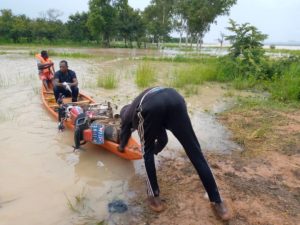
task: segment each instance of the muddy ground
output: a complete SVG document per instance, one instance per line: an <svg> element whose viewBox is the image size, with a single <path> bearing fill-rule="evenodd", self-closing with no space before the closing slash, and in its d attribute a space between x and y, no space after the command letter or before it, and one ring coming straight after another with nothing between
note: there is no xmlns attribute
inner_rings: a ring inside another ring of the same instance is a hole
<svg viewBox="0 0 300 225"><path fill-rule="evenodd" d="M219 120L232 131L234 140L242 147L242 151L236 151L229 154L205 153L210 164L222 195L231 209L233 217L229 222L222 222L216 217L211 209L204 189L192 165L184 154L175 159L162 158L158 172L161 195L168 207L166 211L159 214L151 212L145 203L145 190L140 190L132 204L139 204L145 209L144 214L138 215L132 224L171 224L177 225L218 224L251 225L255 224L272 225L279 224L294 225L299 224L300 216L300 110L288 112L261 110L232 110L218 116ZM135 177L132 181L132 187L141 187L144 182L143 177Z"/></svg>

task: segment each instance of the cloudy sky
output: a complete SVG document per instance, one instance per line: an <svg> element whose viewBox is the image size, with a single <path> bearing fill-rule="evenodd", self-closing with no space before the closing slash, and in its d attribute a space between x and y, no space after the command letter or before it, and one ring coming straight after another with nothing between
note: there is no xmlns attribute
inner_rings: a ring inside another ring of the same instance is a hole
<svg viewBox="0 0 300 225"><path fill-rule="evenodd" d="M205 42L216 42L216 39L220 36L220 32L226 33L229 17L240 23L248 22L255 26L264 33L270 35L266 42L291 42L296 41L300 43L300 23L298 21L300 10L300 0L238 0L237 4L233 6L230 12L230 16L225 16L217 18L217 25L212 25L210 32L205 35ZM69 15L78 11L80 12L88 10L88 0L53 0L49 1L31 0L0 0L0 9L8 8L12 10L14 14L25 14L30 17L33 18L40 16L41 12L44 12L51 8L58 9L65 13L63 15L60 19L66 21ZM129 4L134 8L142 9L149 4L150 0L129 0Z"/></svg>

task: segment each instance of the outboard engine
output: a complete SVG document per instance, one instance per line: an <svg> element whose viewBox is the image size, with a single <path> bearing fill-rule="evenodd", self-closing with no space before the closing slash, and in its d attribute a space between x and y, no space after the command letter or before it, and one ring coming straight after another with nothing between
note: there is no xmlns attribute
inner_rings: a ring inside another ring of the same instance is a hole
<svg viewBox="0 0 300 225"><path fill-rule="evenodd" d="M88 121L88 119L85 113L79 113L75 120L74 126L75 124L74 139L75 145L73 150L81 148L80 147L80 145L82 145L86 143L86 142L84 139L84 131L89 128ZM74 111L73 109L73 113L78 112L76 109ZM71 113L72 115L72 110L71 109Z"/></svg>

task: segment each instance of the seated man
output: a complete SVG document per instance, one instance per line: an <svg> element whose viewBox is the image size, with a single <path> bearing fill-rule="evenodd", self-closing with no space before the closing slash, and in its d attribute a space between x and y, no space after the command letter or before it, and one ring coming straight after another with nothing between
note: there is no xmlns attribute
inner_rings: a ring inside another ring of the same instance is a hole
<svg viewBox="0 0 300 225"><path fill-rule="evenodd" d="M76 102L79 94L78 83L76 75L74 71L68 69L68 65L67 61L63 60L60 63L60 70L55 73L54 80L54 87L53 89L56 101L58 100L60 93L66 97L68 97L72 96L72 102Z"/></svg>
<svg viewBox="0 0 300 225"><path fill-rule="evenodd" d="M47 51L43 50L42 52L41 50L41 54L36 54L35 57L36 57L38 61L37 64L39 72L39 76L42 81L46 91L49 91L49 82L53 87L53 80L55 71L54 68L54 64L50 58L49 59Z"/></svg>

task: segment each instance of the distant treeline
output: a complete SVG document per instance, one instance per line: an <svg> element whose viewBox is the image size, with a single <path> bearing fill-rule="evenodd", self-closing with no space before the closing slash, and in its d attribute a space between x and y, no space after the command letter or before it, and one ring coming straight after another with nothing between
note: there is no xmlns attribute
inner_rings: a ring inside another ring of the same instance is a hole
<svg viewBox="0 0 300 225"><path fill-rule="evenodd" d="M62 42L87 43L92 43L106 46L110 46L111 41L124 41L124 45L132 48L133 42L139 47L145 47L147 43L156 43L157 46L165 42L182 42L183 37L185 37L185 42L201 44L205 33L209 30L210 26L215 20L217 16L221 15L228 14L230 7L235 4L237 0L152 0L149 5L143 11L135 10L128 5L128 0L89 0L89 12L76 13L69 16L67 22L62 22L59 18L62 14L60 10L50 9L38 18L32 19L23 14L21 15L14 15L10 9L4 9L0 10L0 42L13 43L57 43ZM171 38L170 34L175 31L179 34L180 38Z"/></svg>

